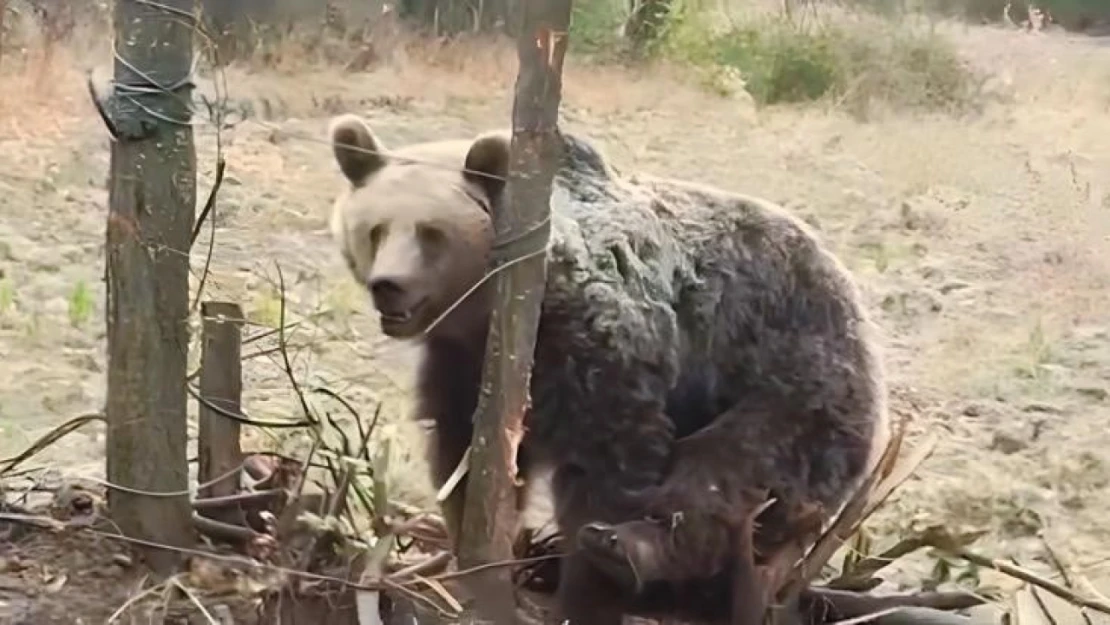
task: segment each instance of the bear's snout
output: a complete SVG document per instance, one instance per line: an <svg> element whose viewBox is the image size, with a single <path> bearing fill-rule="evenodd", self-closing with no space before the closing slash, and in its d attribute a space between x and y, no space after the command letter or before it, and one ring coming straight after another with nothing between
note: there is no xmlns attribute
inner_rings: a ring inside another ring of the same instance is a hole
<svg viewBox="0 0 1110 625"><path fill-rule="evenodd" d="M407 312L411 305L411 289L404 279L395 277L375 277L370 280L368 286L375 306L382 314L390 316L400 316Z"/></svg>
<svg viewBox="0 0 1110 625"><path fill-rule="evenodd" d="M413 281L397 276L381 276L372 278L367 284L375 307L379 313L382 330L386 335L398 338L410 336L419 331L424 321L424 310L429 299L423 297Z"/></svg>

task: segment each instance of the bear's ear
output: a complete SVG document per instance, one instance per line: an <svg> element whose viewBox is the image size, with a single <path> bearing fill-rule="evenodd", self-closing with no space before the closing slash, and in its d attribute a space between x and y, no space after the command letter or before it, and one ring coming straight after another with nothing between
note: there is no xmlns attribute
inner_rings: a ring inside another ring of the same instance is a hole
<svg viewBox="0 0 1110 625"><path fill-rule="evenodd" d="M503 133L489 133L477 137L466 155L464 177L471 182L480 186L484 189L491 201L499 195L507 181L510 153L510 138Z"/></svg>
<svg viewBox="0 0 1110 625"><path fill-rule="evenodd" d="M356 115L344 114L333 119L328 128L335 158L342 172L354 186L360 186L372 174L385 165L385 157L380 153L384 148L366 123Z"/></svg>

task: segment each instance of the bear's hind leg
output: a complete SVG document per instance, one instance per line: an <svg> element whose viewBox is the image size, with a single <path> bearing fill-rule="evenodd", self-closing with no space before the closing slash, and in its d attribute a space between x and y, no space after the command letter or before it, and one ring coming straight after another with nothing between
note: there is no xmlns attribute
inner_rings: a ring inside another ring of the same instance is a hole
<svg viewBox="0 0 1110 625"><path fill-rule="evenodd" d="M730 567L731 587L731 603L729 611L729 625L762 625L765 613L770 597L764 581L756 566L755 539L755 520L762 508L758 508L746 517L744 521L733 533L733 543L731 552L733 559Z"/></svg>
<svg viewBox="0 0 1110 625"><path fill-rule="evenodd" d="M756 519L762 509L760 505L731 529L729 542L723 555L726 564L720 572L695 578L688 575L674 576L673 581L660 581L673 576L666 567L679 557L668 543L666 525L652 520L642 520L612 525L593 523L583 527L579 534L582 551L590 562L613 579L632 596L626 604L627 613L656 618L676 618L723 625L761 625L770 597L768 582L763 567L757 567L755 548ZM641 576L652 581L640 581Z"/></svg>
<svg viewBox="0 0 1110 625"><path fill-rule="evenodd" d="M595 562L628 592L636 593L652 583L681 584L725 573L733 562L731 547L735 529L770 496L776 500L762 515L755 539L760 561L773 556L783 546L811 540L825 518L840 502L861 475L871 452L874 425L863 408L851 415L798 409L782 397L757 395L746 398L702 429L675 442L674 459L663 483L651 492L639 513L614 526L602 518L573 537Z"/></svg>
<svg viewBox="0 0 1110 625"><path fill-rule="evenodd" d="M559 581L556 596L556 624L569 620L570 625L621 625L626 605L626 597L617 583L593 564L572 539L585 524L596 520L615 521L621 520L613 512L600 506L586 475L573 467L558 467L553 476L552 485L556 508L555 512L559 530L568 539L564 541L565 554L559 566Z"/></svg>

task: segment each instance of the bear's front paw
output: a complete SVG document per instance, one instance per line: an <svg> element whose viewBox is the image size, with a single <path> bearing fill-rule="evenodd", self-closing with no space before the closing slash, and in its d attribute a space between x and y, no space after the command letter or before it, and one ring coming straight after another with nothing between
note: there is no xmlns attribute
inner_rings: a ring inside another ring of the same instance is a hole
<svg viewBox="0 0 1110 625"><path fill-rule="evenodd" d="M594 566L629 594L639 594L647 584L667 579L666 528L656 521L641 520L614 525L603 523L590 523L579 529L577 536L577 546Z"/></svg>

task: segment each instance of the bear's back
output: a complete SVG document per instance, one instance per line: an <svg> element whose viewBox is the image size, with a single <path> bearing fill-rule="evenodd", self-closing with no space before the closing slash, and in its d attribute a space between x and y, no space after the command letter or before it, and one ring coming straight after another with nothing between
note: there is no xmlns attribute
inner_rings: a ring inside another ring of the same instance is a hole
<svg viewBox="0 0 1110 625"><path fill-rule="evenodd" d="M549 260L548 288L557 299L580 297L598 281L607 285L609 302L620 301L622 307L656 311L644 316L654 337L674 339L680 372L670 405L685 405L687 427L696 427L745 394L772 385L824 387L844 379L843 370L855 371L843 388L825 391L837 396L854 396L864 403L881 401L882 373L869 322L853 280L839 261L824 247L809 226L772 202L706 185L644 175L621 176L588 143L569 136L564 161L553 186L551 205L554 225Z"/></svg>

